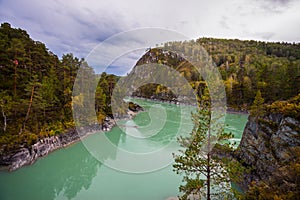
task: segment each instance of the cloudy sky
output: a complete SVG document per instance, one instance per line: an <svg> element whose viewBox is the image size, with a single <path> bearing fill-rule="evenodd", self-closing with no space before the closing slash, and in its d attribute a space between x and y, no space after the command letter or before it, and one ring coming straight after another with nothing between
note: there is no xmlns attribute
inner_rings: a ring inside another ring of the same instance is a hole
<svg viewBox="0 0 300 200"><path fill-rule="evenodd" d="M60 57L64 54L70 52L79 57L86 57L95 46L115 34L134 29L146 27L158 27L173 30L183 34L189 38L208 37L250 39L269 41L277 41L300 42L300 0L294 0L215 0L206 1L198 0L84 0L0 0L0 22L8 22L14 27L19 27L28 31L32 38L44 42L49 49ZM125 73L129 67L118 68L114 69L120 74ZM131 55L130 58L136 58Z"/></svg>

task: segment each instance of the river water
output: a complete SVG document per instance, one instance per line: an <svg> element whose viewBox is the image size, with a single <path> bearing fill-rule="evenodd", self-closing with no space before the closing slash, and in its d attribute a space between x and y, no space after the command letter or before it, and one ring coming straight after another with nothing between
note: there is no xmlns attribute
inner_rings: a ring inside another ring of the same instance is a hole
<svg viewBox="0 0 300 200"><path fill-rule="evenodd" d="M164 103L160 103L143 100L135 100L145 108L146 112L139 113L133 120L127 121L119 121L119 126L106 133L96 133L85 138L83 142L79 142L63 149L58 150L39 160L31 166L26 166L12 173L4 171L0 171L0 200L49 200L60 199L99 200L164 200L179 194L178 189L181 182L181 177L173 172L171 163L172 157L171 152L177 153L178 149L178 145L168 145L176 143L176 138L179 134L186 134L190 133L193 126L190 118L190 114L195 108L188 106L178 106ZM231 131L234 135L234 140L238 144L247 120L247 115L241 114L226 114L227 131ZM103 152L97 160L90 152L92 151L91 146L105 147L103 139L98 139L104 136L117 148ZM133 152L134 154L143 155L153 154L157 158L149 161L145 166L139 158L126 160L122 158L122 152ZM141 173L128 173L135 170ZM143 171L144 167L148 170ZM158 152L159 156L154 154Z"/></svg>

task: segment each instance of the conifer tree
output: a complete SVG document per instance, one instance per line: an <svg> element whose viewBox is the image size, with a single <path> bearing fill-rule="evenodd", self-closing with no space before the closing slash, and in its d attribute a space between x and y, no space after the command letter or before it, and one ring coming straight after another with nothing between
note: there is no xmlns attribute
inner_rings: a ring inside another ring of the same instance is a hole
<svg viewBox="0 0 300 200"><path fill-rule="evenodd" d="M251 116L254 116L257 120L257 117L261 116L265 113L264 104L264 98L262 98L261 92L262 91L258 90L255 97L253 104L250 109Z"/></svg>
<svg viewBox="0 0 300 200"><path fill-rule="evenodd" d="M179 155L174 155L175 159L174 170L177 174L183 174L183 179L184 185L181 185L179 189L183 194L180 198L184 200L187 199L198 199L205 198L209 200L213 197L217 197L222 199L231 198L232 193L230 193L230 178L229 176L231 172L236 171L234 167L226 168L226 162L221 161L211 150L216 140L219 142L232 137L231 133L225 133L223 129L216 129L214 123L216 119L212 119L211 115L210 100L206 92L201 98L199 105L198 112L192 115L194 123L194 127L191 136L179 138L179 141L184 150L181 150ZM229 147L229 143L225 146ZM217 133L214 131L220 131Z"/></svg>

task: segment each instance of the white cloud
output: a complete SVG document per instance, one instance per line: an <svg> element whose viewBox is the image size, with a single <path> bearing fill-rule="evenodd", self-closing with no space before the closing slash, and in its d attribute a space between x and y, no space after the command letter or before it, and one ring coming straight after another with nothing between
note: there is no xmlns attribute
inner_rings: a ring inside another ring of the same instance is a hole
<svg viewBox="0 0 300 200"><path fill-rule="evenodd" d="M144 27L159 27L174 30L184 34L190 38L207 37L251 39L262 40L299 42L300 40L298 25L300 21L300 2L296 0L269 0L265 1L259 0L254 1L240 0L231 0L225 1L213 0L209 1L193 0L188 1L176 0L153 0L149 1L133 0L88 0L84 1L80 0L2 0L0 3L0 19L9 22L14 26L26 29L34 39L44 42L49 49L60 56L64 53L73 52L76 56L85 57L98 43L115 34L132 29Z"/></svg>

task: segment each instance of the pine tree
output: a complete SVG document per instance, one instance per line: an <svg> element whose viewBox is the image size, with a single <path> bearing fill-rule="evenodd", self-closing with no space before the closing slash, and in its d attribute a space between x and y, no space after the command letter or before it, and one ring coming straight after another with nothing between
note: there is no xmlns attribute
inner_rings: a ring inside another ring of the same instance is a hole
<svg viewBox="0 0 300 200"><path fill-rule="evenodd" d="M258 90L255 97L253 104L250 109L250 113L252 117L253 116L257 119L258 117L263 115L265 113L264 104L264 98L262 98L261 92L262 91Z"/></svg>
<svg viewBox="0 0 300 200"><path fill-rule="evenodd" d="M225 170L225 162L223 162L213 154L211 150L215 142L213 141L217 141L219 142L226 139L230 139L231 135L224 132L223 129L216 129L213 124L215 120L211 118L211 113L209 97L208 97L207 92L200 100L199 108L197 113L192 115L194 122L194 128L190 136L185 138L183 137L179 138L179 142L184 149L180 151L180 155L174 155L175 158L174 171L179 174L184 174L183 179L186 185L181 185L179 189L183 194L180 199L200 199L205 197L209 200L214 196L224 199L231 195L228 190L230 190L230 181L229 176L230 170ZM220 131L217 133L214 131Z"/></svg>

